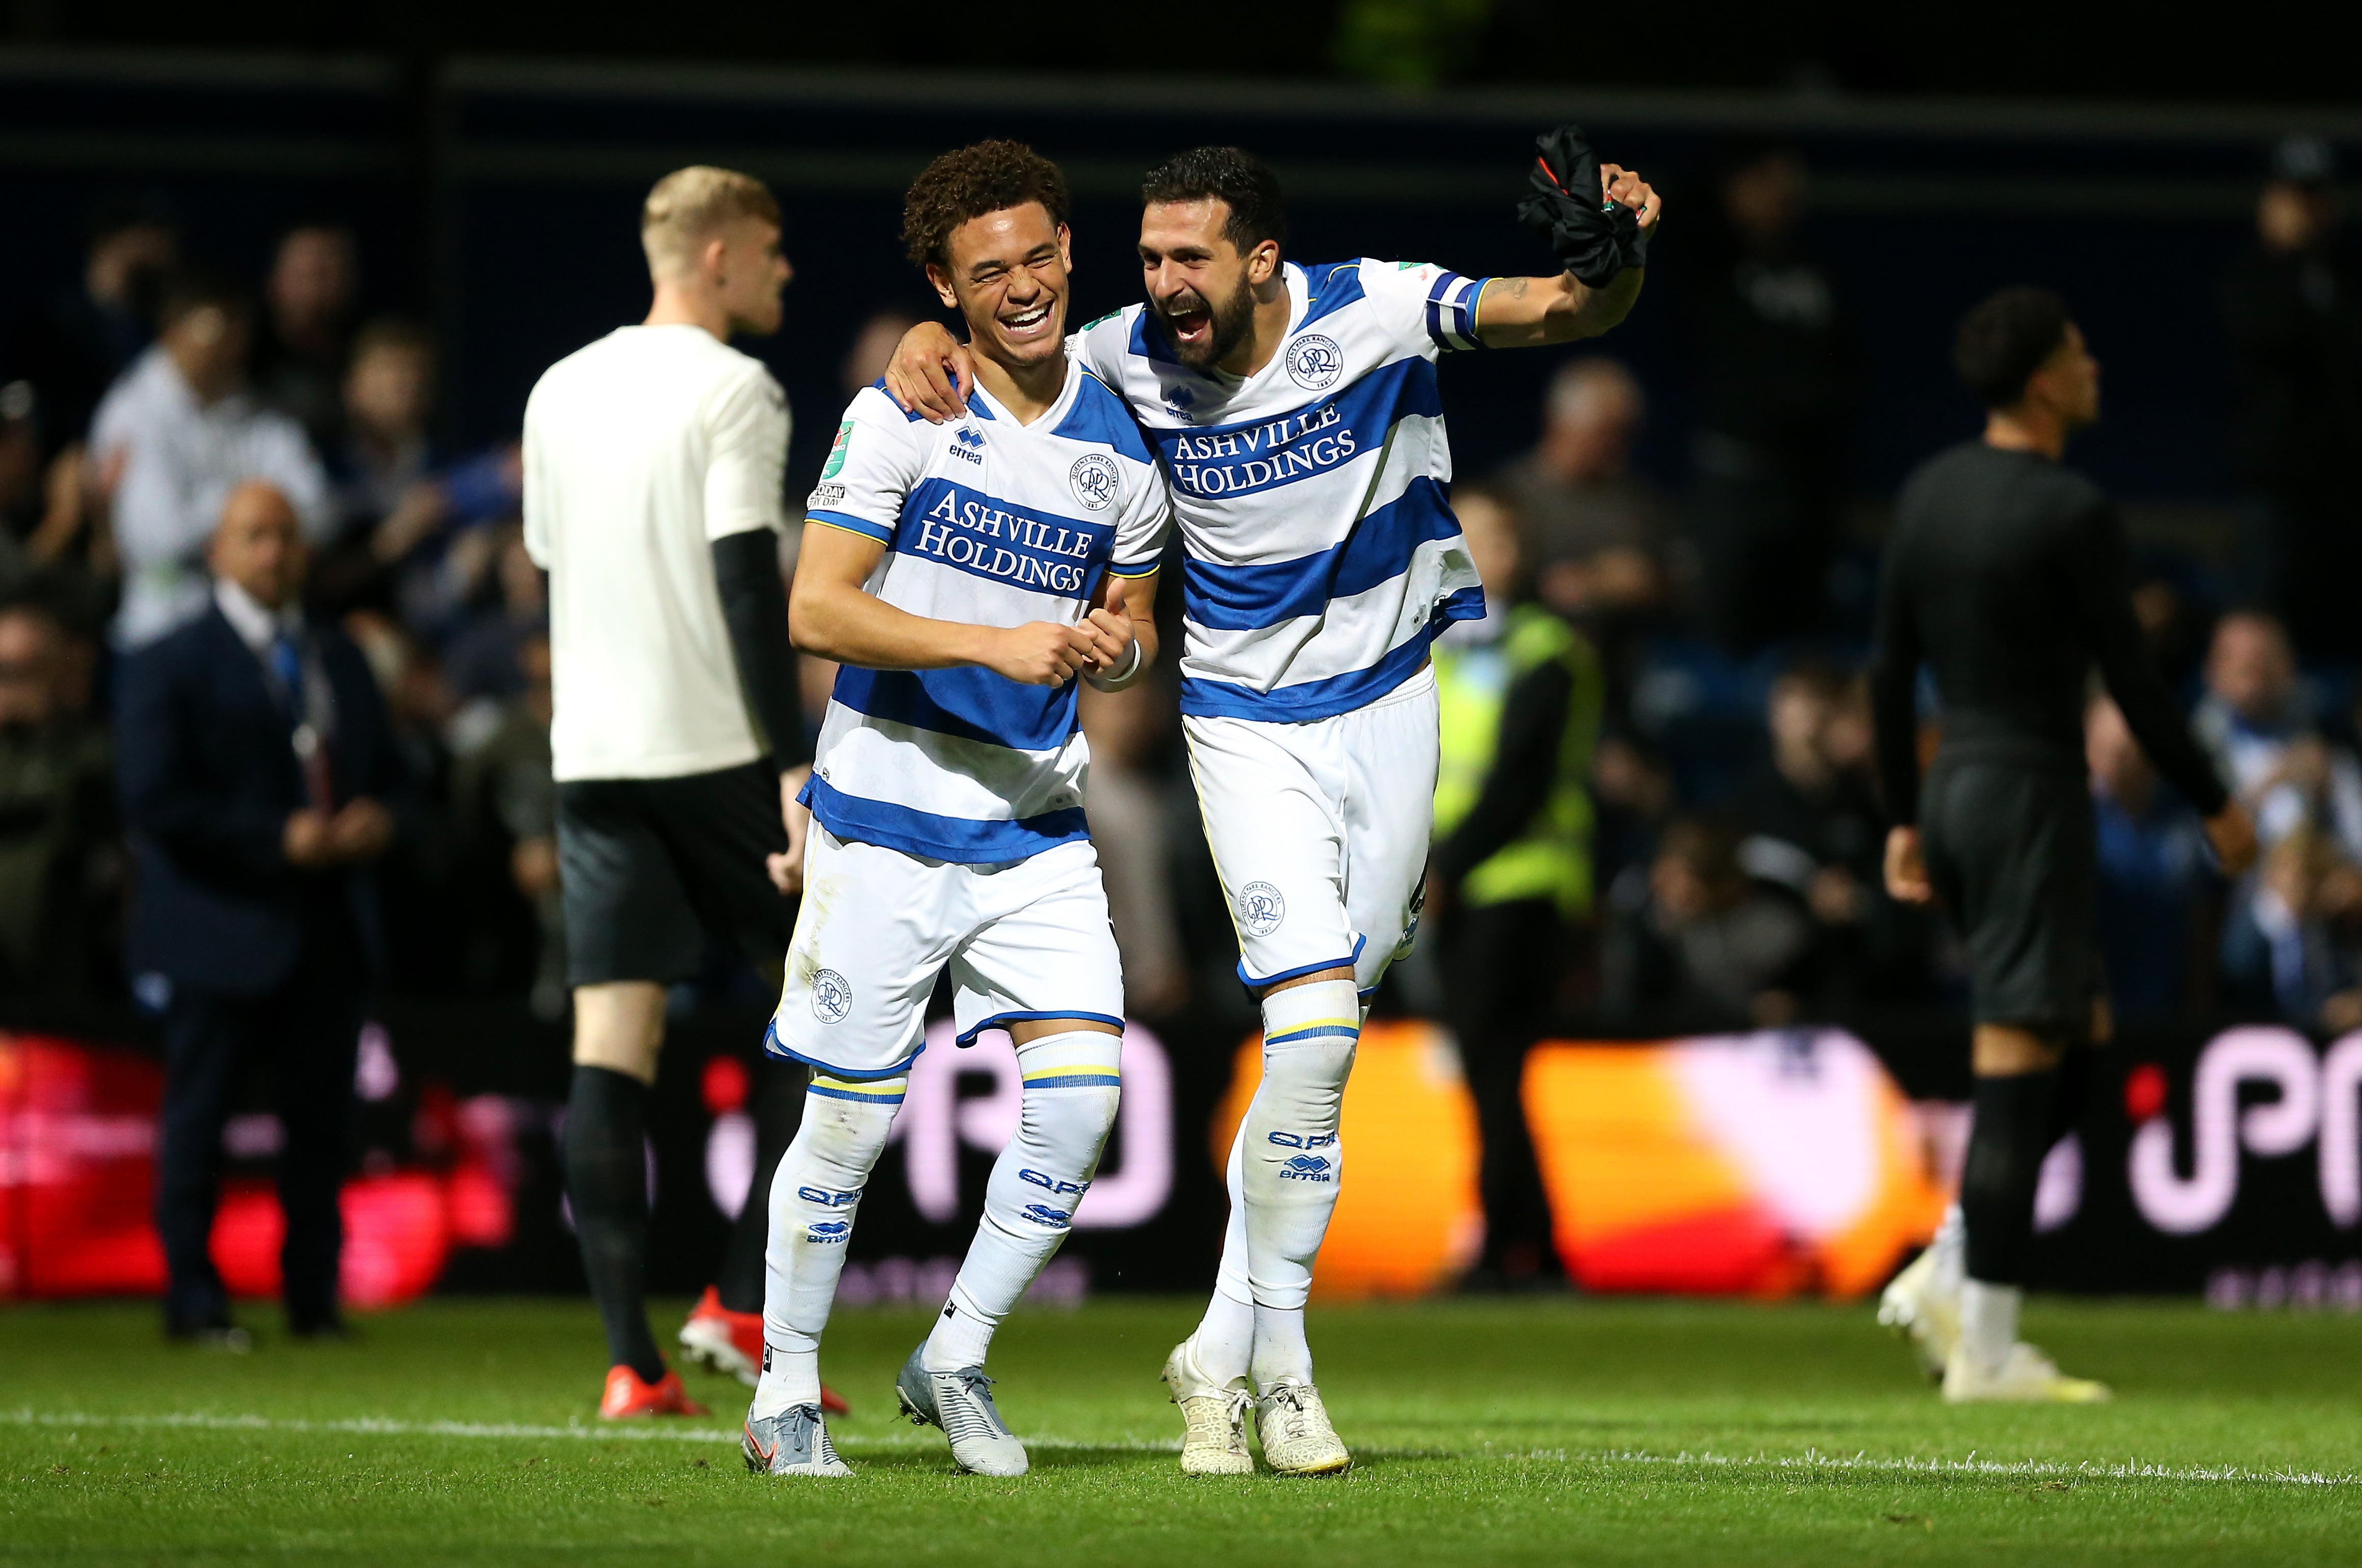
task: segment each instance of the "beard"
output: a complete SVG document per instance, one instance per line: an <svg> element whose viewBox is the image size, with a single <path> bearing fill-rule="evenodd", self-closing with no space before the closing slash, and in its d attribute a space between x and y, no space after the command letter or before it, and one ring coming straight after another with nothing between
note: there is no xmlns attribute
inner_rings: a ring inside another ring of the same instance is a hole
<svg viewBox="0 0 2362 1568"><path fill-rule="evenodd" d="M1201 345L1183 344L1171 329L1171 312L1163 304L1151 303L1180 361L1193 370L1205 371L1217 365L1245 341L1252 331L1255 304L1253 289L1242 273L1233 293L1227 299L1205 302L1209 318L1209 330Z"/></svg>

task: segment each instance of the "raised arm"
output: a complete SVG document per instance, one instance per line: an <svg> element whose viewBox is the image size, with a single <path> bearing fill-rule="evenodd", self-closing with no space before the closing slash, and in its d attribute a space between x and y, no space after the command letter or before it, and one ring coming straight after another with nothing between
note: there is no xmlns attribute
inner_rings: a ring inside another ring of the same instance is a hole
<svg viewBox="0 0 2362 1568"><path fill-rule="evenodd" d="M1564 273L1550 278L1494 278L1486 281L1478 301L1476 324L1478 339L1488 348L1512 348L1552 345L1598 336L1619 325L1638 300L1644 274L1640 269L1626 271L1602 288L1591 288Z"/></svg>
<svg viewBox="0 0 2362 1568"><path fill-rule="evenodd" d="M1661 199L1635 171L1599 160L1581 126L1567 123L1539 138L1528 175L1529 194L1518 204L1519 220L1547 240L1564 269L1557 277L1490 279L1477 303L1475 333L1487 347L1528 347L1567 342L1605 333L1624 319L1639 298L1648 249L1661 217Z"/></svg>
<svg viewBox="0 0 2362 1568"><path fill-rule="evenodd" d="M1494 348L1544 346L1601 335L1620 323L1638 301L1646 270L1640 265L1621 266L1603 280L1587 262L1595 282L1585 284L1571 270L1549 278L1496 278L1487 281L1477 304L1476 329L1480 342ZM1613 204L1631 213L1639 242L1623 248L1645 253L1647 240L1653 237L1661 216L1662 201L1635 172L1607 163L1599 167L1602 209ZM1559 202L1558 225L1565 226L1574 204ZM1563 250L1574 247L1553 231Z"/></svg>
<svg viewBox="0 0 2362 1568"><path fill-rule="evenodd" d="M821 522L807 522L789 606L792 640L797 650L871 669L924 670L976 665L1023 684L1056 686L1101 668L1098 642L1086 627L1040 621L1008 629L919 617L867 593L864 585L886 550L883 542Z"/></svg>

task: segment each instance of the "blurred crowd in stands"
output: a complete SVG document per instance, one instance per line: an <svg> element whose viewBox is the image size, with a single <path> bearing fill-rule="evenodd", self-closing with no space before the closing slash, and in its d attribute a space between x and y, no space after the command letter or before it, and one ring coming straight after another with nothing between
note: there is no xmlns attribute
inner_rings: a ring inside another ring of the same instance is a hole
<svg viewBox="0 0 2362 1568"><path fill-rule="evenodd" d="M1400 966L1388 1006L1447 1013L1455 932L1478 928L1490 867L1538 836L1551 855L1498 883L1547 915L1547 948L1520 970L1535 1008L1610 1027L1673 1018L1772 1024L1959 1004L1962 969L1940 920L1886 898L1862 660L1881 507L1847 493L1845 451L1866 386L1840 290L1805 242L1808 171L1793 150L1757 147L1727 161L1715 211L1667 249L1650 308L1678 314L1691 336L1691 464L1677 483L1651 483L1630 462L1650 410L1639 381L1608 352L1572 357L1550 382L1537 446L1496 473L1462 474L1456 494L1493 613L1452 632L1438 656L1466 702L1465 790L1443 810L1425 955ZM363 256L334 221L290 228L261 279L223 277L187 253L168 213L135 204L93 215L80 286L57 299L0 301L0 992L65 999L137 995L121 941L130 888L108 731L112 669L210 603L205 548L232 488L262 478L292 502L313 547L307 604L350 633L380 681L409 778L379 880L393 989L527 999L545 1017L564 1010L543 582L520 544L517 447L448 451L436 440L436 344L417 324L359 315ZM2110 983L2120 1019L2240 1012L2330 1031L2362 1025L2362 765L2356 762L2356 659L2362 655L2362 282L2336 241L2334 159L2323 143L2295 138L2275 152L2246 252L2218 286L2241 499L2214 549L2175 549L2136 528L2138 616L2224 772L2263 826L2263 863L2235 888L2213 879L2194 814L2158 782L2104 697L2088 713ZM1199 834L1168 682L1083 698L1095 761L1090 801L1135 1011L1154 1021L1191 1010L1251 1028L1221 899ZM877 376L907 319L872 321L843 367L848 390ZM767 1006L761 982L720 958L693 992ZM801 683L816 726L833 672L807 659Z"/></svg>

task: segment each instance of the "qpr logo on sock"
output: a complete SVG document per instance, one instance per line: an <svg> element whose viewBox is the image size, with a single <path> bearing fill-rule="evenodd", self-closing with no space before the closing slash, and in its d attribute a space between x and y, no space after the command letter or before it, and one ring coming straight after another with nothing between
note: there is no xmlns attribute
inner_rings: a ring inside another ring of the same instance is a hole
<svg viewBox="0 0 2362 1568"><path fill-rule="evenodd" d="M1286 900L1278 889L1266 881L1256 880L1244 885L1236 895L1237 911L1242 927L1257 937L1271 935L1283 924L1286 913Z"/></svg>
<svg viewBox="0 0 2362 1568"><path fill-rule="evenodd" d="M1306 334L1298 337L1289 345L1286 354L1286 370L1291 379L1303 388L1312 391L1325 390L1335 383L1341 374L1343 361L1341 348L1330 337L1318 334Z"/></svg>
<svg viewBox="0 0 2362 1568"><path fill-rule="evenodd" d="M815 1017L824 1024L835 1024L844 1021L852 1010L854 997L852 986L842 975L831 969L822 968L814 974L811 985L811 1010Z"/></svg>
<svg viewBox="0 0 2362 1568"><path fill-rule="evenodd" d="M1116 500L1119 485L1119 473L1113 459L1103 454L1092 453L1078 459L1069 471L1070 486L1078 502L1087 510L1097 511L1105 509Z"/></svg>

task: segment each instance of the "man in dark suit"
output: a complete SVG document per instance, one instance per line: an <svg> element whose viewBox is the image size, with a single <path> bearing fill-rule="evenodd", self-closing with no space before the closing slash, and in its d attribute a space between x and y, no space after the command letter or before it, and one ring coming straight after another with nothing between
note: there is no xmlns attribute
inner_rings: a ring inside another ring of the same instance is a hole
<svg viewBox="0 0 2362 1568"><path fill-rule="evenodd" d="M368 867L389 845L394 823L384 802L398 785L398 763L381 698L360 652L335 628L305 622L299 602L307 554L293 506L270 484L251 480L230 494L210 548L215 602L202 617L125 660L118 703L119 782L136 865L131 966L149 995L163 997L168 1062L156 1214L169 1264L166 1333L237 1349L246 1345L209 1253L223 1127L244 1063L260 1055L272 1063L283 1136L277 1183L286 1225L281 1262L289 1331L301 1337L341 1333L336 1297L342 1236L339 1208L358 1034L378 933Z"/></svg>

